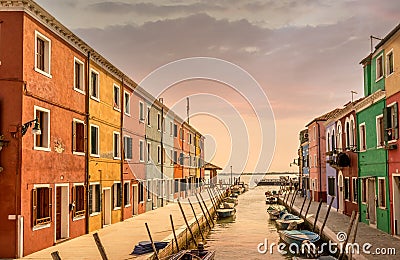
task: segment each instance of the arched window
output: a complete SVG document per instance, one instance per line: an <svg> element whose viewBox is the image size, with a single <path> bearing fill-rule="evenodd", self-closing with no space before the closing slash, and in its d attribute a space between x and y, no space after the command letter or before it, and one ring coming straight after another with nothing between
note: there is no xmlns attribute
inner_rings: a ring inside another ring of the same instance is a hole
<svg viewBox="0 0 400 260"><path fill-rule="evenodd" d="M351 144L350 143L350 123L348 122L346 122L346 149L350 149Z"/></svg>
<svg viewBox="0 0 400 260"><path fill-rule="evenodd" d="M337 147L339 150L339 152L342 148L342 126L340 122L340 120L337 127L337 134L336 143Z"/></svg>
<svg viewBox="0 0 400 260"><path fill-rule="evenodd" d="M332 148L332 151L335 151L336 147L335 146L335 130L332 130L332 134L331 138L332 146L331 144Z"/></svg>
<svg viewBox="0 0 400 260"><path fill-rule="evenodd" d="M328 130L327 135L327 143L326 150L327 152L331 151L331 144L330 140L331 136L330 137L330 133Z"/></svg>

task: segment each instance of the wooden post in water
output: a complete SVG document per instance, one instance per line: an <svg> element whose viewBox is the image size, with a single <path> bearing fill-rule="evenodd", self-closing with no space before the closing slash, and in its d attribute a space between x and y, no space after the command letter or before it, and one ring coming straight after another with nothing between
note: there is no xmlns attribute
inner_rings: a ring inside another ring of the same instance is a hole
<svg viewBox="0 0 400 260"><path fill-rule="evenodd" d="M190 233L196 247L198 246L197 242L193 233L189 224L188 223L184 212L179 199L178 200L178 204L180 208L182 214L187 227Z"/></svg>
<svg viewBox="0 0 400 260"><path fill-rule="evenodd" d="M61 260L61 258L58 251L54 251L56 252L52 252L51 255L53 260Z"/></svg>
<svg viewBox="0 0 400 260"><path fill-rule="evenodd" d="M307 209L306 210L304 217L304 220L306 220L307 216L308 213L312 202L312 199L310 198Z"/></svg>
<svg viewBox="0 0 400 260"><path fill-rule="evenodd" d="M179 252L180 251L178 241L177 239L175 230L172 216L170 213L170 220L173 233L175 242L177 248L177 252Z"/></svg>
<svg viewBox="0 0 400 260"><path fill-rule="evenodd" d="M283 203L287 205L284 206L288 206L288 204L287 203L290 196L290 191L288 191L288 195L285 202Z"/></svg>
<svg viewBox="0 0 400 260"><path fill-rule="evenodd" d="M209 218L211 221L214 227L214 221L211 214L210 213L206 204L200 192L199 194L200 198L201 198L205 208L208 214Z"/></svg>
<svg viewBox="0 0 400 260"><path fill-rule="evenodd" d="M216 204L209 189L207 189L208 194L211 201L212 205L214 209L215 212L217 210L216 205Z"/></svg>
<svg viewBox="0 0 400 260"><path fill-rule="evenodd" d="M352 213L350 221L347 229L346 236L345 240L339 242L343 242L343 249L346 249L346 247L353 224L353 223L355 219L355 215L356 217L355 211L352 211ZM343 259L344 255L346 250L342 250L342 251L338 258L339 260ZM358 221L358 219L355 220Z"/></svg>
<svg viewBox="0 0 400 260"><path fill-rule="evenodd" d="M285 193L283 198L282 201L284 205L285 199L286 201L286 196L289 194Z"/></svg>
<svg viewBox="0 0 400 260"><path fill-rule="evenodd" d="M151 235L147 222L145 224L149 237L150 241L151 242L154 253L157 260L159 260L158 252L157 251Z"/></svg>
<svg viewBox="0 0 400 260"><path fill-rule="evenodd" d="M97 247L103 260L108 260L108 258L106 254L105 250L102 244L98 235L98 233L94 233L93 236Z"/></svg>
<svg viewBox="0 0 400 260"><path fill-rule="evenodd" d="M315 232L316 225L318 218L321 207L323 202L321 198L319 204L319 205L317 210L315 218L313 227L312 232Z"/></svg>
<svg viewBox="0 0 400 260"><path fill-rule="evenodd" d="M196 221L199 229L199 232L201 236L203 241L205 240L205 239L202 232L199 221L198 220L196 213L192 204L189 198L188 197L188 201L192 210Z"/></svg>
<svg viewBox="0 0 400 260"><path fill-rule="evenodd" d="M207 224L210 230L212 229L210 228L212 228L210 224L207 216L200 201L198 196L196 192L195 194L196 198L200 207L204 217L205 217L206 221Z"/></svg>
<svg viewBox="0 0 400 260"><path fill-rule="evenodd" d="M297 194L298 189L297 191L296 189L294 196L292 198L290 206L290 211L292 214L293 208L293 207Z"/></svg>
<svg viewBox="0 0 400 260"><path fill-rule="evenodd" d="M303 201L301 209L299 213L300 218L302 215L301 215L306 201L307 199L306 195Z"/></svg>
<svg viewBox="0 0 400 260"><path fill-rule="evenodd" d="M355 243L356 235L357 235L359 220L358 222L359 217L359 213L358 211L355 219L354 231L351 241L352 245L353 244ZM349 255L349 260L352 260L352 253L353 253L351 249Z"/></svg>
<svg viewBox="0 0 400 260"><path fill-rule="evenodd" d="M326 215L324 220L323 224L319 233L320 236L322 236L322 233L327 221L333 202L335 198L335 196L332 196L331 199Z"/></svg>

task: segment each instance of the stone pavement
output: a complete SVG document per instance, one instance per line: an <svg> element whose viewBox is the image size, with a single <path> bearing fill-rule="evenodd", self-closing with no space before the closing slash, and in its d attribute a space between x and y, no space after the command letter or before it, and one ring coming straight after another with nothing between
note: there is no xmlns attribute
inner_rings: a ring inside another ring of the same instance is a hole
<svg viewBox="0 0 400 260"><path fill-rule="evenodd" d="M109 259L147 259L151 254L139 256L129 255L133 250L135 245L140 241L148 241L149 239L145 224L147 222L154 241L170 240L172 232L169 215L172 213L175 229L181 232L187 228L178 205L178 203L170 203L168 205L133 217L122 222L116 223L102 229L96 231L98 234ZM24 257L23 259L52 259L51 252L58 251L62 260L69 259L102 259L94 240L92 233L81 236L56 245L34 253ZM195 222L195 219L191 208L186 199L182 199L181 203L189 224ZM189 197L193 205L198 218L203 215L195 196ZM202 191L202 195L206 202L208 207L213 207L206 191Z"/></svg>
<svg viewBox="0 0 400 260"><path fill-rule="evenodd" d="M359 244L361 255L354 255L353 258L358 259L399 259L400 255L400 239L360 222L358 225L358 229L355 242ZM324 231L324 235L335 243L339 242L336 236L338 232L346 232L350 221L350 217L340 213L336 209L332 208L329 215ZM315 216L318 208L319 202L312 202L307 217L308 222L313 224L315 220ZM318 218L317 227L321 228L328 209L327 203L323 203ZM293 208L297 213L299 213L304 200L304 198L297 195ZM382 249L387 251L390 247L395 249L396 255L386 255L378 254L376 249L380 250ZM367 243L369 243L373 246L368 250L372 253L370 254L362 252L362 245ZM302 214L303 216L305 213L309 202L307 199ZM290 204L293 194L287 200L289 205ZM282 195L280 199L284 199Z"/></svg>

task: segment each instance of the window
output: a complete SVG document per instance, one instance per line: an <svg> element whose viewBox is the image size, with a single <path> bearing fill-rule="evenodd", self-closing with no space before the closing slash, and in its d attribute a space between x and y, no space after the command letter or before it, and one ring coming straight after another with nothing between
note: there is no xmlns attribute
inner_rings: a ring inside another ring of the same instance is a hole
<svg viewBox="0 0 400 260"><path fill-rule="evenodd" d="M139 158L140 162L143 162L144 160L144 143L141 139L139 142Z"/></svg>
<svg viewBox="0 0 400 260"><path fill-rule="evenodd" d="M331 145L332 151L335 151L336 150L335 141L335 130L332 130L331 141Z"/></svg>
<svg viewBox="0 0 400 260"><path fill-rule="evenodd" d="M173 165L174 163L174 152L171 148L170 153L170 165Z"/></svg>
<svg viewBox="0 0 400 260"><path fill-rule="evenodd" d="M161 164L161 147L159 146L157 146L157 163L160 164Z"/></svg>
<svg viewBox="0 0 400 260"><path fill-rule="evenodd" d="M344 180L344 199L346 200L350 200L350 188L349 177L346 177Z"/></svg>
<svg viewBox="0 0 400 260"><path fill-rule="evenodd" d="M376 117L376 124L377 142L377 147L383 147L385 145L384 140L384 130L383 119L383 115L380 115Z"/></svg>
<svg viewBox="0 0 400 260"><path fill-rule="evenodd" d="M51 55L51 43L50 39L49 39L40 33L36 31L35 32L35 71L36 71L48 77L51 77L50 73Z"/></svg>
<svg viewBox="0 0 400 260"><path fill-rule="evenodd" d="M383 76L384 75L383 60L383 56L382 54L376 58L376 81L380 80Z"/></svg>
<svg viewBox="0 0 400 260"><path fill-rule="evenodd" d="M166 124L165 121L166 123L166 118L164 117L163 116L162 124L162 128L164 133L166 133Z"/></svg>
<svg viewBox="0 0 400 260"><path fill-rule="evenodd" d="M73 209L73 214L74 218L79 217L81 217L85 215L85 189L83 185L77 185L73 187L72 194L72 199L75 206Z"/></svg>
<svg viewBox="0 0 400 260"><path fill-rule="evenodd" d="M316 140L316 128L314 125L313 130L313 140Z"/></svg>
<svg viewBox="0 0 400 260"><path fill-rule="evenodd" d="M128 136L124 136L124 158L128 160L132 159L132 138Z"/></svg>
<svg viewBox="0 0 400 260"><path fill-rule="evenodd" d="M159 114L157 114L157 130L161 131L161 115Z"/></svg>
<svg viewBox="0 0 400 260"><path fill-rule="evenodd" d="M189 143L190 144L192 144L192 135L193 134L189 133L189 139L188 137Z"/></svg>
<svg viewBox="0 0 400 260"><path fill-rule="evenodd" d="M180 138L182 141L183 143L184 141L184 132L183 128L180 128Z"/></svg>
<svg viewBox="0 0 400 260"><path fill-rule="evenodd" d="M130 116L130 93L125 91L124 92L124 113L129 116Z"/></svg>
<svg viewBox="0 0 400 260"><path fill-rule="evenodd" d="M366 149L366 130L365 123L361 124L360 124L359 128L360 134L360 151L365 151Z"/></svg>
<svg viewBox="0 0 400 260"><path fill-rule="evenodd" d="M52 202L52 188L48 187L37 187L39 188L34 188L32 191L32 214L33 226L35 226L47 224L51 222Z"/></svg>
<svg viewBox="0 0 400 260"><path fill-rule="evenodd" d="M177 127L176 123L175 125L174 123L174 137L177 137L177 131L178 133Z"/></svg>
<svg viewBox="0 0 400 260"><path fill-rule="evenodd" d="M85 93L84 90L84 64L83 62L76 58L74 58L74 89L81 93Z"/></svg>
<svg viewBox="0 0 400 260"><path fill-rule="evenodd" d="M318 155L314 155L314 167L318 167L317 156Z"/></svg>
<svg viewBox="0 0 400 260"><path fill-rule="evenodd" d="M351 115L350 124L350 148L355 148L355 131L354 126L355 126L353 117Z"/></svg>
<svg viewBox="0 0 400 260"><path fill-rule="evenodd" d="M142 181L139 182L138 191L138 195L139 203L144 201L144 186Z"/></svg>
<svg viewBox="0 0 400 260"><path fill-rule="evenodd" d="M120 87L118 85L114 84L113 91L113 100L114 104L113 102L114 109L117 109L115 110L120 111Z"/></svg>
<svg viewBox="0 0 400 260"><path fill-rule="evenodd" d="M42 150L49 151L51 150L50 145L50 110L35 106L34 105L34 110L35 118L37 118L41 132L40 136L36 134L34 136L34 149L37 150Z"/></svg>
<svg viewBox="0 0 400 260"><path fill-rule="evenodd" d="M139 119L140 121L144 121L144 104L141 102L139 102Z"/></svg>
<svg viewBox="0 0 400 260"><path fill-rule="evenodd" d="M339 151L343 150L342 149L343 142L342 141L342 126L340 122L339 120L337 128L337 132L336 145Z"/></svg>
<svg viewBox="0 0 400 260"><path fill-rule="evenodd" d="M378 203L379 207L384 208L386 208L386 191L385 178L378 178Z"/></svg>
<svg viewBox="0 0 400 260"><path fill-rule="evenodd" d="M391 51L386 54L386 71L387 75L391 75L394 71L394 58L392 49Z"/></svg>
<svg viewBox="0 0 400 260"><path fill-rule="evenodd" d="M361 193L362 191L361 196L361 201L362 203L366 203L367 199L367 180L368 179L364 178L362 179L361 180Z"/></svg>
<svg viewBox="0 0 400 260"><path fill-rule="evenodd" d="M151 180L147 180L147 200L150 200L151 196Z"/></svg>
<svg viewBox="0 0 400 260"><path fill-rule="evenodd" d="M96 71L92 69L90 71L90 92L91 98L92 98L97 101L99 101L99 73Z"/></svg>
<svg viewBox="0 0 400 260"><path fill-rule="evenodd" d="M336 196L335 193L336 195L335 189L336 185L335 184L335 178L331 177L328 177L328 195L332 196Z"/></svg>
<svg viewBox="0 0 400 260"><path fill-rule="evenodd" d="M174 160L175 165L177 162L177 151L174 151L174 158L173 156Z"/></svg>
<svg viewBox="0 0 400 260"><path fill-rule="evenodd" d="M122 187L121 183L114 183L114 185L112 187L113 201L113 205L114 209L117 209L121 207L122 199Z"/></svg>
<svg viewBox="0 0 400 260"><path fill-rule="evenodd" d="M96 213L100 213L101 209L101 195L100 184L91 184L89 187L89 214L95 215L94 214Z"/></svg>
<svg viewBox="0 0 400 260"><path fill-rule="evenodd" d="M151 126L151 120L150 115L151 115L150 111L150 107L147 107L147 125L150 126Z"/></svg>
<svg viewBox="0 0 400 260"><path fill-rule="evenodd" d="M327 152L331 151L331 147L330 134L331 133L327 132L327 141L326 150Z"/></svg>
<svg viewBox="0 0 400 260"><path fill-rule="evenodd" d="M345 128L346 134L345 132L346 138L346 150L349 150L351 148L350 141L351 140L350 135L350 123L348 120L345 124Z"/></svg>
<svg viewBox="0 0 400 260"><path fill-rule="evenodd" d="M72 149L74 154L80 154L80 155L84 154L85 150L85 127L84 122L80 120L75 119L73 120L72 131L72 141L73 139Z"/></svg>
<svg viewBox="0 0 400 260"><path fill-rule="evenodd" d="M113 155L114 159L120 159L120 133L118 132L113 132Z"/></svg>
<svg viewBox="0 0 400 260"><path fill-rule="evenodd" d="M397 103L393 103L383 110L383 117L384 123L383 121L385 131L384 136L385 141L390 141L399 139L398 138L398 105Z"/></svg>
<svg viewBox="0 0 400 260"><path fill-rule="evenodd" d="M125 182L124 185L124 206L126 207L130 206L130 182Z"/></svg>
<svg viewBox="0 0 400 260"><path fill-rule="evenodd" d="M147 144L147 162L150 162L151 160L151 153L150 155L151 149L151 144L149 141Z"/></svg>
<svg viewBox="0 0 400 260"><path fill-rule="evenodd" d="M99 157L99 127L95 125L91 125L91 137L90 142L91 140L91 155L97 157Z"/></svg>
<svg viewBox="0 0 400 260"><path fill-rule="evenodd" d="M358 199L358 179L354 177L352 179L352 194L353 202L357 203Z"/></svg>
<svg viewBox="0 0 400 260"><path fill-rule="evenodd" d="M170 136L173 136L173 124L174 123L170 122Z"/></svg>

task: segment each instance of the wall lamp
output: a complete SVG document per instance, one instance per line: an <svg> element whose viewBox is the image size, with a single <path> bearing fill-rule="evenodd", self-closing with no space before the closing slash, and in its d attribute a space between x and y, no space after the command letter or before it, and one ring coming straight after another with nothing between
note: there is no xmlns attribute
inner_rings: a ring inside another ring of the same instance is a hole
<svg viewBox="0 0 400 260"><path fill-rule="evenodd" d="M32 134L37 135L41 135L40 125L37 117L36 119L35 119L23 124L21 128L21 132L23 137L26 133L29 127L33 127L31 126L34 125L32 130Z"/></svg>
<svg viewBox="0 0 400 260"><path fill-rule="evenodd" d="M0 135L0 152L3 148L3 147L8 145L9 141L10 140L6 140L4 139L4 135Z"/></svg>

